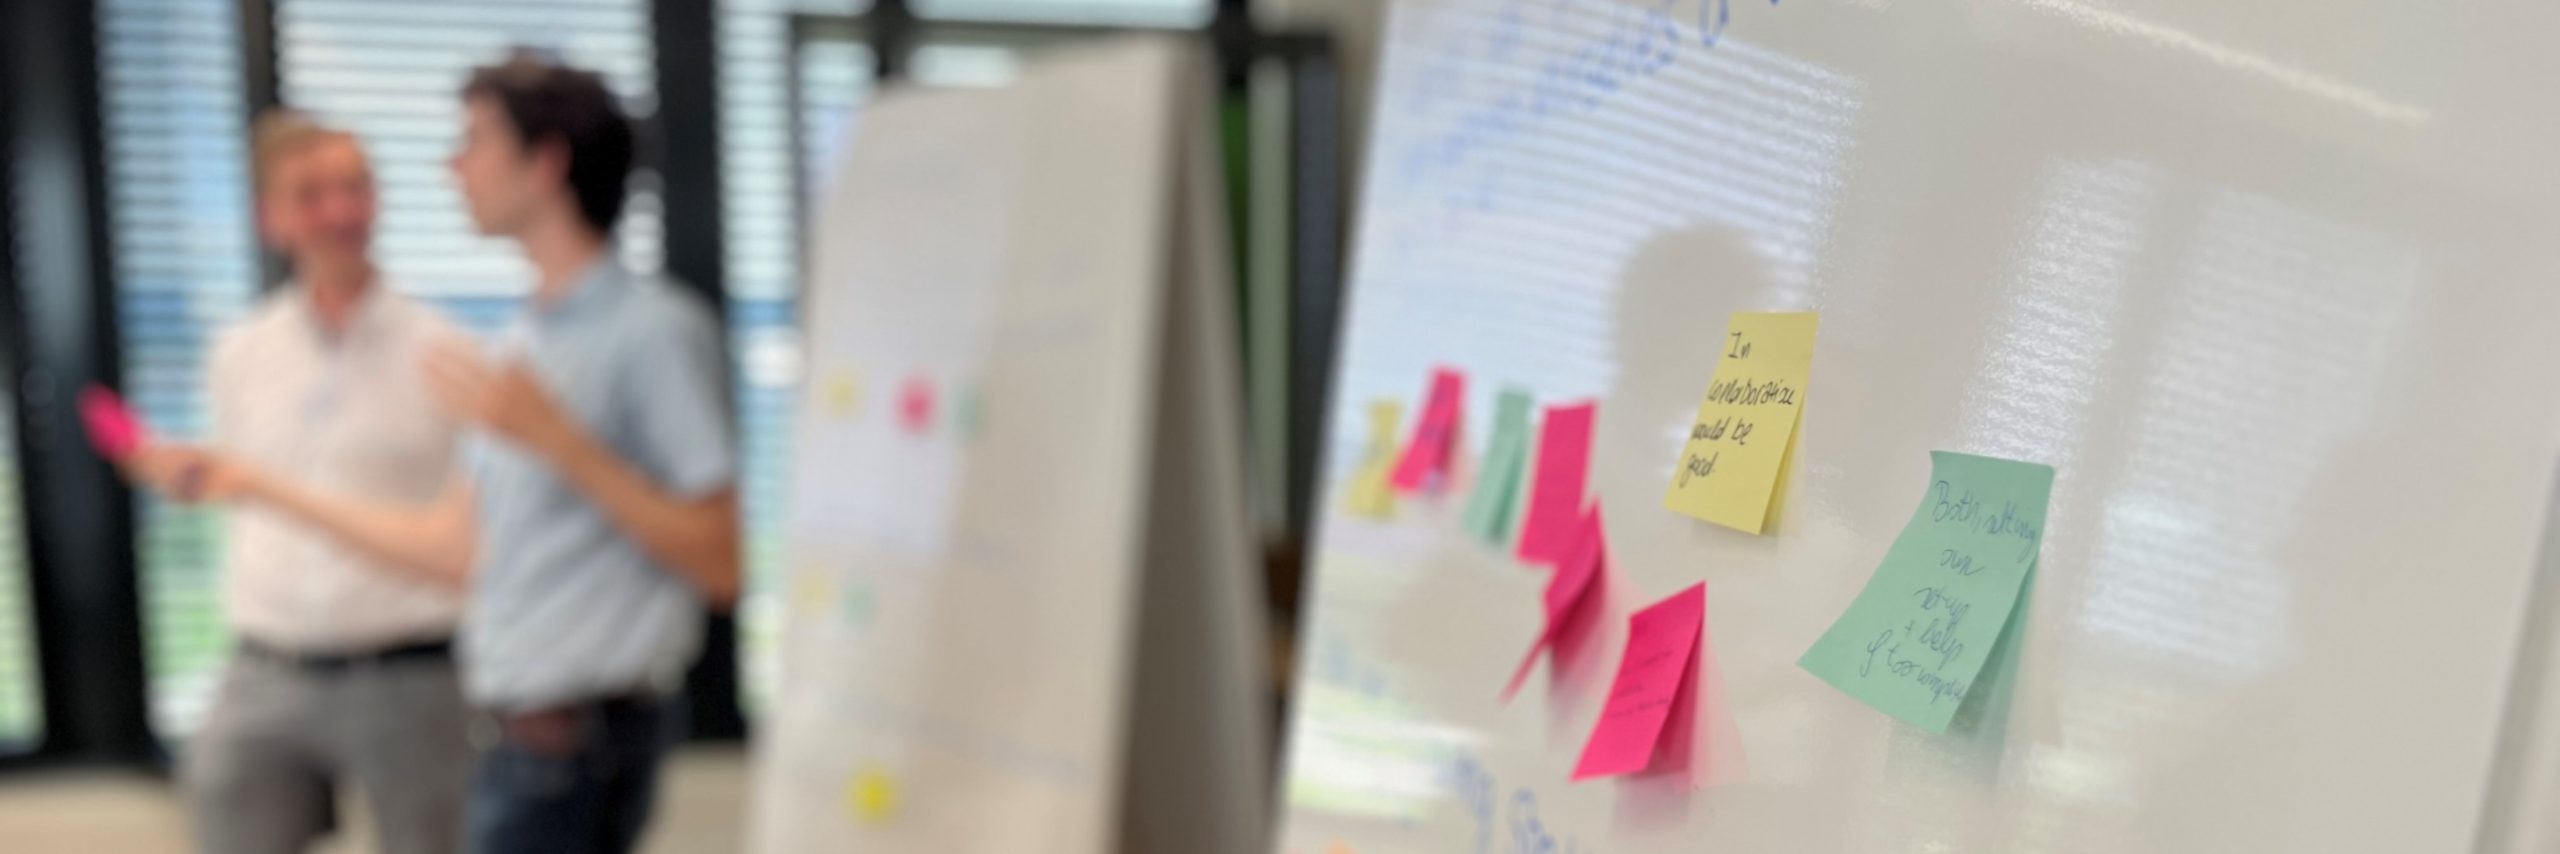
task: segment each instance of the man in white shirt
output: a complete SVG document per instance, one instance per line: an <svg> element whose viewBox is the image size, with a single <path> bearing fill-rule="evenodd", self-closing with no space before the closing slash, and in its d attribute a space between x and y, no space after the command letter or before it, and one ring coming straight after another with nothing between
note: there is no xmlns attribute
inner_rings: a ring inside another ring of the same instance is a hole
<svg viewBox="0 0 2560 854"><path fill-rule="evenodd" d="M454 854L473 755L451 642L463 606L458 590L381 566L317 530L259 506L231 510L224 559L224 605L237 645L206 723L186 744L182 774L200 850L209 854L294 854L333 829L338 785L357 787L381 834L378 849L386 854ZM254 139L259 225L264 240L291 259L295 276L213 346L208 379L215 446L240 459L351 495L396 502L425 502L444 491L461 429L432 400L417 366L427 350L462 338L446 321L382 287L368 253L377 204L371 169L356 137L287 112L272 112L259 120ZM194 474L177 451L155 447L139 454L131 469L137 481L183 499L192 497Z"/></svg>

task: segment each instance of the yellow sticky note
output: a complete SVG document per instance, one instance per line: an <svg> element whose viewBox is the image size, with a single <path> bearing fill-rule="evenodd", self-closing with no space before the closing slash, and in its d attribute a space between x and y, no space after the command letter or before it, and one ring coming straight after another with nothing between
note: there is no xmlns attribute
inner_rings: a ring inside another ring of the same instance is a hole
<svg viewBox="0 0 2560 854"><path fill-rule="evenodd" d="M1736 313L1731 317L1725 347L1678 464L1664 504L1671 510L1753 534L1763 533L1774 513L1775 500L1792 451L1810 370L1818 315L1810 313Z"/></svg>
<svg viewBox="0 0 2560 854"><path fill-rule="evenodd" d="M1369 408L1371 430L1367 449L1351 483L1347 509L1354 514L1382 519L1392 517L1396 505L1390 483L1396 456L1403 404L1396 401L1376 401Z"/></svg>
<svg viewBox="0 0 2560 854"><path fill-rule="evenodd" d="M885 823L895 815L899 801L899 788L894 777L875 767L857 772L846 786L845 803L848 813L860 824L877 826Z"/></svg>

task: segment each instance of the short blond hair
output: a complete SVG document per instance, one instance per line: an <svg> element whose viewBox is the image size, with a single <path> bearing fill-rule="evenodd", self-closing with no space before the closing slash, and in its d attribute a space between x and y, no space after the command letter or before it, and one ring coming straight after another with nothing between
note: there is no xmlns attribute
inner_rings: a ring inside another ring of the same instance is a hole
<svg viewBox="0 0 2560 854"><path fill-rule="evenodd" d="M252 160L254 187L262 196L277 167L284 159L311 149L325 142L340 141L359 145L359 139L351 132L321 122L298 109L274 107L262 111L255 120L252 131Z"/></svg>

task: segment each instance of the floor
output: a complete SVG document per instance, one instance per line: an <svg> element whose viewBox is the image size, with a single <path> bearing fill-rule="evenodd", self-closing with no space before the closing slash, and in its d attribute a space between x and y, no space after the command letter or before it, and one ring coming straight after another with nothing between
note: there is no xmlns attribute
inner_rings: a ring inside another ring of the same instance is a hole
<svg viewBox="0 0 2560 854"><path fill-rule="evenodd" d="M146 776L93 772L52 772L0 777L0 839L9 854L185 854L184 821L167 783ZM680 753L670 770L646 849L647 854L707 854L736 851L741 845L746 766L743 754L735 749L699 749ZM362 816L352 817L357 832L341 835L313 854L370 854L374 849L361 830Z"/></svg>

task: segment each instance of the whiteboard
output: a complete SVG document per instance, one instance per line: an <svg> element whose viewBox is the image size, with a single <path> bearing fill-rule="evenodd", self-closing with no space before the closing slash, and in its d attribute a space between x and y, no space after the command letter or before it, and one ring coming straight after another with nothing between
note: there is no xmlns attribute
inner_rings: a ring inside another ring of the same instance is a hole
<svg viewBox="0 0 2560 854"><path fill-rule="evenodd" d="M1168 39L1133 39L1050 57L1001 90L896 91L869 106L811 234L806 381L799 405L787 539L782 684L757 736L749 849L764 852L1229 851L1266 836L1260 624L1251 608L1233 354L1226 335L1228 267L1213 232L1175 229L1178 213L1220 209L1205 177L1207 141L1189 47ZM1202 780L1209 769L1241 772L1235 780Z"/></svg>
<svg viewBox="0 0 2560 854"><path fill-rule="evenodd" d="M1356 248L1276 850L1287 852L2437 852L2471 850L2492 797L2494 761L2534 582L2560 428L2560 102L2551 98L2560 3L1922 1L1405 0L1391 10ZM1651 781L1566 782L1606 686L1552 688L1542 670L1509 706L1495 695L1538 631L1543 577L1460 531L1462 495L1406 500L1390 522L1344 514L1344 478L1363 453L1367 401L1418 401L1432 366L1468 371L1468 453L1482 450L1497 389L1516 384L1545 402L1600 401L1590 489L1607 510L1612 573L1597 655L1613 669L1629 611L1697 582L1708 583L1708 635L1746 768L1738 781L1693 791ZM1798 669L1796 660L1852 600L1921 496L1933 449L2045 462L2058 472L2011 691L1973 728L1936 736L1893 721ZM1820 328L1786 500L1771 535L1755 538L1661 510L1663 492L1733 311L1819 311Z"/></svg>

